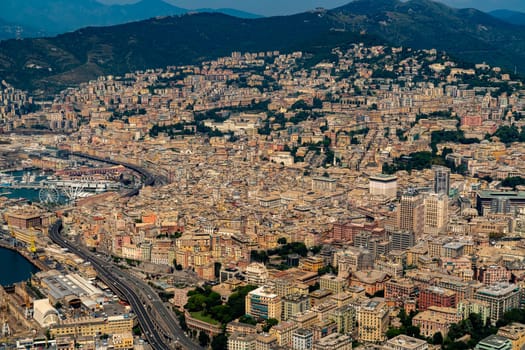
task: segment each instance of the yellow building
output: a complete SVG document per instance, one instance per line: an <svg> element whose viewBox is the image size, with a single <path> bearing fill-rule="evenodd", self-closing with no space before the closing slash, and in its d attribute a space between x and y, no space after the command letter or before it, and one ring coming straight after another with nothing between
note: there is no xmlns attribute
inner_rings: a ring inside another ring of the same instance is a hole
<svg viewBox="0 0 525 350"><path fill-rule="evenodd" d="M311 310L298 314L294 315L290 320L292 322L297 325L298 328L309 328L318 323L319 321L317 313Z"/></svg>
<svg viewBox="0 0 525 350"><path fill-rule="evenodd" d="M263 333L261 334L257 334L256 337L255 350L270 350L274 348L277 344L277 341L275 336L267 333Z"/></svg>
<svg viewBox="0 0 525 350"><path fill-rule="evenodd" d="M228 350L255 350L256 344L256 340L257 334L253 334L233 333L228 339Z"/></svg>
<svg viewBox="0 0 525 350"><path fill-rule="evenodd" d="M330 296L330 300L334 301L337 305L337 307L341 307L347 305L351 304L350 303L354 298L351 292L343 292L333 295ZM364 292L364 288L362 293L363 298L365 296Z"/></svg>
<svg viewBox="0 0 525 350"><path fill-rule="evenodd" d="M128 333L114 334L113 333L112 341L114 349L133 349L133 340L134 340L133 336L131 332L126 332Z"/></svg>
<svg viewBox="0 0 525 350"><path fill-rule="evenodd" d="M337 333L333 333L314 342L313 350L323 350L327 349L336 350L352 350L352 339L350 336Z"/></svg>
<svg viewBox="0 0 525 350"><path fill-rule="evenodd" d="M226 329L226 333L231 335L232 334L236 333L247 334L256 334L257 332L257 327L254 325L237 322L236 321L232 321L227 324Z"/></svg>
<svg viewBox="0 0 525 350"><path fill-rule="evenodd" d="M62 322L58 325L50 329L50 334L53 336L60 336L69 335L77 337L80 336L95 336L98 334L107 334L106 330L107 328L105 320L101 318L83 317L84 318L73 319L69 319Z"/></svg>
<svg viewBox="0 0 525 350"><path fill-rule="evenodd" d="M412 321L412 324L420 328L421 334L427 337L432 337L434 334L439 332L445 337L448 333L449 328L451 323L445 318L436 316L434 312L429 310L426 310L415 315Z"/></svg>
<svg viewBox="0 0 525 350"><path fill-rule="evenodd" d="M299 268L300 268L305 271L316 272L318 272L323 266L324 268L324 263L323 258L319 257L307 257L300 260Z"/></svg>
<svg viewBox="0 0 525 350"><path fill-rule="evenodd" d="M425 197L424 202L424 231L426 234L437 235L444 233L446 229L448 222L448 196L442 193L438 194L430 193Z"/></svg>
<svg viewBox="0 0 525 350"><path fill-rule="evenodd" d="M420 257L427 255L428 251L427 244L423 245L419 244L417 246L411 247L407 250L407 262L406 262L408 266L415 265L417 265L417 262Z"/></svg>
<svg viewBox="0 0 525 350"><path fill-rule="evenodd" d="M25 243L28 247L33 245L40 240L39 238L40 232L33 229L11 229L11 233L12 237L16 239L17 241Z"/></svg>
<svg viewBox="0 0 525 350"><path fill-rule="evenodd" d="M354 307L350 305L346 305L341 307L336 308L329 316L337 325L337 331L342 334L352 334L354 330L356 315L356 311Z"/></svg>
<svg viewBox="0 0 525 350"><path fill-rule="evenodd" d="M135 323L135 318L127 315L120 315L118 316L111 316L106 319L90 317L86 317L75 319L68 319L53 327L50 330L51 335L56 336L62 336L69 335L77 337L80 336L96 336L102 334L124 334L132 331L132 329Z"/></svg>
<svg viewBox="0 0 525 350"><path fill-rule="evenodd" d="M135 318L127 315L119 315L115 316L108 316L106 324L107 328L105 334L119 334L124 333L131 332L135 322Z"/></svg>
<svg viewBox="0 0 525 350"><path fill-rule="evenodd" d="M273 289L263 286L248 293L245 299L246 314L247 314L257 319L258 318L266 319L273 318L281 321L281 297L275 293Z"/></svg>
<svg viewBox="0 0 525 350"><path fill-rule="evenodd" d="M504 337L510 340L512 344L512 350L521 350L525 345L525 325L520 323L512 323L508 325L503 327L498 330L497 335Z"/></svg>
<svg viewBox="0 0 525 350"><path fill-rule="evenodd" d="M357 312L358 334L358 340L366 342L381 342L386 339L385 332L387 331L389 323L389 314L387 305L383 302L373 301L367 301Z"/></svg>
<svg viewBox="0 0 525 350"><path fill-rule="evenodd" d="M294 322L285 321L275 326L270 329L269 333L275 336L277 340L277 345L284 347L290 347L292 340L292 335L295 330L298 329L298 325Z"/></svg>
<svg viewBox="0 0 525 350"><path fill-rule="evenodd" d="M323 275L320 279L320 289L324 289L332 291L335 294L341 293L348 284L346 280L342 277L329 274L325 275Z"/></svg>
<svg viewBox="0 0 525 350"><path fill-rule="evenodd" d="M282 320L286 321L290 319L294 315L306 311L310 309L310 299L308 295L302 294L291 294L282 298Z"/></svg>

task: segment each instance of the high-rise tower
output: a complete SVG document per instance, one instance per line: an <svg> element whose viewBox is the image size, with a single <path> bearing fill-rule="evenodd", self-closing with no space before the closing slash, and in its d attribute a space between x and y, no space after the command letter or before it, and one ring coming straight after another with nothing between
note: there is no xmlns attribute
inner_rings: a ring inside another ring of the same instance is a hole
<svg viewBox="0 0 525 350"><path fill-rule="evenodd" d="M446 167L442 166L433 166L432 169L434 172L434 193L443 193L447 196L449 195L450 185L450 169Z"/></svg>
<svg viewBox="0 0 525 350"><path fill-rule="evenodd" d="M404 193L401 198L399 208L399 229L402 230L412 232L417 235L423 234L424 222L424 207L423 198L415 189L410 189Z"/></svg>

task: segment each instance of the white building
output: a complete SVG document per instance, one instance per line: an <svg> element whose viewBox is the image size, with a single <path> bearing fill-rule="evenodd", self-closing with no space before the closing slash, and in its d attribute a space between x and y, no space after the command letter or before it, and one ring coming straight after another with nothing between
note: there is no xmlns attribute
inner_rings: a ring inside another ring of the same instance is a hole
<svg viewBox="0 0 525 350"><path fill-rule="evenodd" d="M263 264L259 263L253 263L248 265L246 269L245 276L246 274L246 280L248 284L260 286L265 284L267 281L269 276L266 268Z"/></svg>
<svg viewBox="0 0 525 350"><path fill-rule="evenodd" d="M387 175L379 174L381 175L370 176L369 181L369 190L371 195L382 196L386 196L384 197L391 198L396 197L397 193L397 177L392 175Z"/></svg>
<svg viewBox="0 0 525 350"><path fill-rule="evenodd" d="M295 350L308 350L312 349L313 345L313 335L312 331L302 328L294 331L292 335L292 349Z"/></svg>
<svg viewBox="0 0 525 350"><path fill-rule="evenodd" d="M33 318L41 327L46 328L56 325L59 321L58 311L50 304L49 299L44 299L34 300L34 309Z"/></svg>

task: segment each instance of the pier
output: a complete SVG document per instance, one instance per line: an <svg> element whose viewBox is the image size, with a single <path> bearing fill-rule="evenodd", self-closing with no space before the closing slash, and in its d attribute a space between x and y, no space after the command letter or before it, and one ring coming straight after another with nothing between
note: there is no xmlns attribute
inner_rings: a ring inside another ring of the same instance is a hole
<svg viewBox="0 0 525 350"><path fill-rule="evenodd" d="M7 185L0 185L0 188L11 189L33 189L38 190L40 189L54 187L60 189L77 188L81 189L85 191L96 192L100 192L112 190L117 190L120 188L120 184L116 182L104 181L95 181L91 180L89 181L67 180L44 180L44 181L29 183L22 183L18 182Z"/></svg>

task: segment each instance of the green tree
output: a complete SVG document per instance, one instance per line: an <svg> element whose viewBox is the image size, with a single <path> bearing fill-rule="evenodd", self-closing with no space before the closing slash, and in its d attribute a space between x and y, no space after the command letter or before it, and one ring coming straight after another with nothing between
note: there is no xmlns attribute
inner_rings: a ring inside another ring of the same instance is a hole
<svg viewBox="0 0 525 350"><path fill-rule="evenodd" d="M265 332L269 332L270 329L274 326L278 324L280 322L277 319L273 318L268 318L270 319L266 320L265 325L263 328L264 333Z"/></svg>
<svg viewBox="0 0 525 350"><path fill-rule="evenodd" d="M217 305L212 307L210 311L210 316L211 314L212 318L224 324L229 322L233 320L231 308L229 305Z"/></svg>
<svg viewBox="0 0 525 350"><path fill-rule="evenodd" d="M442 345L444 340L441 332L438 332L434 334L432 338L432 344L437 345Z"/></svg>
<svg viewBox="0 0 525 350"><path fill-rule="evenodd" d="M286 238L284 237L280 237L277 241L278 244L285 245L287 242Z"/></svg>
<svg viewBox="0 0 525 350"><path fill-rule="evenodd" d="M136 325L138 326L133 327L132 332L133 330L133 335L136 336L141 336L142 334L142 332L140 326Z"/></svg>
<svg viewBox="0 0 525 350"><path fill-rule="evenodd" d="M503 317L496 323L496 326L501 327L501 326L505 326L513 322L517 322L521 323L525 322L525 310L521 309L513 309L504 313Z"/></svg>
<svg viewBox="0 0 525 350"><path fill-rule="evenodd" d="M231 310L232 319L238 318L246 314L245 307L245 299L247 294L251 291L257 288L256 286L248 285L247 286L239 287L235 289L234 293L232 293L228 299L227 304L230 306Z"/></svg>
<svg viewBox="0 0 525 350"><path fill-rule="evenodd" d="M514 142L522 141L521 138L522 140L523 128L521 134L517 127L514 124L510 126L504 125L499 127L493 135L498 137L499 138L501 142L508 144Z"/></svg>
<svg viewBox="0 0 525 350"><path fill-rule="evenodd" d="M297 101L291 106L291 108L292 110L303 109L303 110L310 109L310 108L307 103L303 100L302 99Z"/></svg>
<svg viewBox="0 0 525 350"><path fill-rule="evenodd" d="M209 344L210 340L209 336L206 332L202 331L199 332L198 340L200 345L204 347L205 347Z"/></svg>
<svg viewBox="0 0 525 350"><path fill-rule="evenodd" d="M503 180L501 184L504 187L512 187L514 190L517 186L521 186L525 185L525 178L517 176L515 177L509 177Z"/></svg>
<svg viewBox="0 0 525 350"><path fill-rule="evenodd" d="M211 346L212 350L222 350L227 349L228 345L227 347L228 340L225 334L220 334L212 338Z"/></svg>
<svg viewBox="0 0 525 350"><path fill-rule="evenodd" d="M319 282L317 282L313 285L310 285L308 288L310 293L316 290L319 290L320 289L320 285Z"/></svg>
<svg viewBox="0 0 525 350"><path fill-rule="evenodd" d="M179 324L182 330L186 332L189 329L186 322L185 315L183 312L181 312L178 317L179 320Z"/></svg>
<svg viewBox="0 0 525 350"><path fill-rule="evenodd" d="M420 336L420 328L417 326L409 325L411 326L406 327L406 334L412 337L416 337L416 338Z"/></svg>
<svg viewBox="0 0 525 350"><path fill-rule="evenodd" d="M386 337L389 339L391 339L401 334L402 334L401 329L399 328L389 328L386 333Z"/></svg>
<svg viewBox="0 0 525 350"><path fill-rule="evenodd" d="M186 305L185 304L185 309L186 309L191 312L201 311L205 309L206 305L206 296L201 294L197 294L190 296Z"/></svg>
<svg viewBox="0 0 525 350"><path fill-rule="evenodd" d="M458 324L454 323L450 325L449 330L447 337L451 340L454 341L464 335L464 333L462 327Z"/></svg>
<svg viewBox="0 0 525 350"><path fill-rule="evenodd" d="M476 313L471 313L468 318L472 327L473 330L479 330L483 328L484 327L484 323L480 314Z"/></svg>
<svg viewBox="0 0 525 350"><path fill-rule="evenodd" d="M407 141L407 137L404 135L405 131L405 130L400 129L396 129L396 136L398 137L399 141Z"/></svg>
<svg viewBox="0 0 525 350"><path fill-rule="evenodd" d="M328 265L323 267L318 270L318 275L324 275L329 273L336 274L337 274L337 269L335 268L330 264Z"/></svg>
<svg viewBox="0 0 525 350"><path fill-rule="evenodd" d="M239 318L239 322L242 323L253 325L255 325L257 324L257 320L255 320L252 316L248 315L244 315Z"/></svg>

